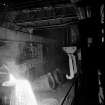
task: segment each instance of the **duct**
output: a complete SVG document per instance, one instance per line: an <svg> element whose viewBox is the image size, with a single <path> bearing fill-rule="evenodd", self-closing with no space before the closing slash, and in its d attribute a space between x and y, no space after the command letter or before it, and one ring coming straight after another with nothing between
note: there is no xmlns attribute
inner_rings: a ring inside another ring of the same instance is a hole
<svg viewBox="0 0 105 105"><path fill-rule="evenodd" d="M46 26L52 26L64 24L69 23L77 22L78 18L77 13L78 12L76 7L73 5L68 4L64 4L62 5L58 5L54 7L52 6L47 6L49 7L45 6L40 8L26 9L16 11L14 10L15 11L10 11L6 13L5 17L7 21L3 23L3 25L2 26L14 28L19 29L19 26L21 30L22 27L34 27L36 28Z"/></svg>
<svg viewBox="0 0 105 105"><path fill-rule="evenodd" d="M14 23L19 26L28 27L37 27L46 26L59 25L71 22L76 22L78 19L77 12L76 14L77 11L75 7L76 6L70 5L61 5L63 6L49 7L44 7L36 9L30 10L26 10L25 12L25 10L18 12L15 19L14 18Z"/></svg>

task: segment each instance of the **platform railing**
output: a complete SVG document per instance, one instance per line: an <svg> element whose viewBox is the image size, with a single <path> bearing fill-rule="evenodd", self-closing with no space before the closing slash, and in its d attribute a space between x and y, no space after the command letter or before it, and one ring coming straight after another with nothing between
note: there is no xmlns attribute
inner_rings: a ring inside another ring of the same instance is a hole
<svg viewBox="0 0 105 105"><path fill-rule="evenodd" d="M74 92L74 96L71 96L71 91L72 91L72 89L75 89L75 84L78 78L78 76L75 77L74 80L73 79L72 85L65 96L62 102L61 105L73 105L74 99L75 98L75 92ZM75 90L74 91L75 91Z"/></svg>

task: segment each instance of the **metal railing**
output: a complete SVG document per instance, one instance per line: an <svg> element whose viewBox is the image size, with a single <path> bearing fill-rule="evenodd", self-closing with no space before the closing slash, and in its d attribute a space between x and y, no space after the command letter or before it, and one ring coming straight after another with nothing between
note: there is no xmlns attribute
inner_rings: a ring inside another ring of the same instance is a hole
<svg viewBox="0 0 105 105"><path fill-rule="evenodd" d="M62 105L73 105L73 102L75 97L75 93L74 92L74 97L72 95L72 100L71 97L71 92L74 86L74 89L75 89L75 83L78 77L79 76L76 76L72 83L72 85L65 96L61 104ZM75 91L75 90L74 90L74 91Z"/></svg>

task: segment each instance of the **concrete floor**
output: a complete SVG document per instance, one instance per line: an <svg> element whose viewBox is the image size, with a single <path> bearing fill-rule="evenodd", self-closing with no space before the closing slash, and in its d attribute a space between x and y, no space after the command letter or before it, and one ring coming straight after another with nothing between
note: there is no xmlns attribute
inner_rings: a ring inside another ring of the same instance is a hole
<svg viewBox="0 0 105 105"><path fill-rule="evenodd" d="M43 105L42 101L43 102L45 100L53 99L57 100L58 104L53 104L55 103L51 104L51 103L48 104L48 102L46 102L47 105L61 105L62 102L65 96L70 88L72 84L72 81L69 81L64 84L58 87L56 90L48 91L35 92L37 99L39 103L39 105ZM73 100L75 92L74 93L74 89L75 88L71 89L71 100Z"/></svg>

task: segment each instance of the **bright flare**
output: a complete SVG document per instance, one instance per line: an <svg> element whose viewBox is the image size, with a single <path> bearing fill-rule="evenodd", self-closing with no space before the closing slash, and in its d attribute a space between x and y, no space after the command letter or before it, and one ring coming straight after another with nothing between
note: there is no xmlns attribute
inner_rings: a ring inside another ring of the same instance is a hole
<svg viewBox="0 0 105 105"><path fill-rule="evenodd" d="M10 81L6 82L7 83L3 85L5 85L8 86L6 85L14 84L15 88L15 89L11 96L11 100L10 105L38 105L35 97L32 89L31 85L28 80L23 80L19 79L21 80L18 79L18 80L13 77L15 76L11 75L10 76Z"/></svg>

